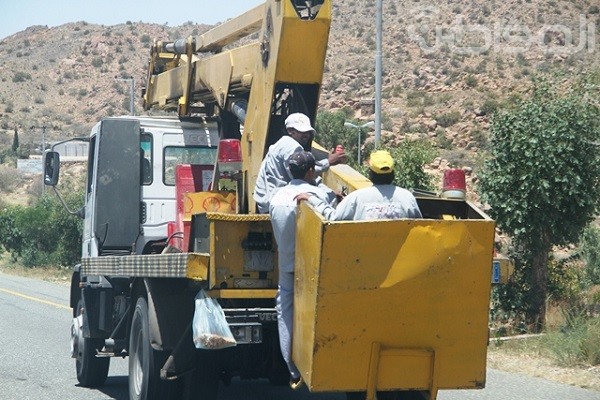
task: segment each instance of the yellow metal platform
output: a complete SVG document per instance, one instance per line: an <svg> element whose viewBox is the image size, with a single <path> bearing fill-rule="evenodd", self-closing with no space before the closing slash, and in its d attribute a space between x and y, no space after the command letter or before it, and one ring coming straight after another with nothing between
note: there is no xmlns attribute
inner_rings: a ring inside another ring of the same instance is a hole
<svg viewBox="0 0 600 400"><path fill-rule="evenodd" d="M293 358L311 391L367 391L370 396L377 390L425 390L434 400L438 389L463 388L482 388L485 384L488 335L488 320L495 221L482 214L476 219L436 220L432 219L347 222L327 222L307 204L302 203L298 219L297 256L295 291L295 321L293 341Z"/></svg>

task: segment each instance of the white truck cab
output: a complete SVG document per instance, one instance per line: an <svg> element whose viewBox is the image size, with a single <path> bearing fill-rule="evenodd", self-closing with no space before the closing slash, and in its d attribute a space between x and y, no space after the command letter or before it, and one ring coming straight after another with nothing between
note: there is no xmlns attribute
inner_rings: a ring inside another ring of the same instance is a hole
<svg viewBox="0 0 600 400"><path fill-rule="evenodd" d="M208 190L212 181L212 166L215 162L218 140L218 124L214 121L193 119L136 117L105 118L95 125L90 135L82 257L93 257L101 255L140 254L153 253L153 243L165 241L168 223L176 220L175 166L179 164L196 164L208 166L202 176L203 190Z"/></svg>

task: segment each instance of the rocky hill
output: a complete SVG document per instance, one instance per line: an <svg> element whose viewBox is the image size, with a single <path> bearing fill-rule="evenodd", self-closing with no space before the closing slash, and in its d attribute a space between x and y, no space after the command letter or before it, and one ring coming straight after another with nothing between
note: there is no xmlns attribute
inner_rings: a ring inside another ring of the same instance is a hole
<svg viewBox="0 0 600 400"><path fill-rule="evenodd" d="M393 141L421 137L429 138L450 164L476 166L478 158L487 145L489 118L493 111L527 92L534 76L543 75L562 80L567 84L581 74L598 69L600 58L600 10L595 0L482 0L435 2L412 0L407 2L385 1L383 12L383 135ZM198 18L179 27L127 21L116 26L102 26L79 21L56 27L34 26L3 39L0 43L0 149L11 147L15 128L19 133L20 145L35 148L41 140L42 127L46 125L46 140L53 140L87 133L92 125L102 117L129 113L129 81L125 80L133 76L136 87L136 111L141 112L139 92L144 83L150 45L153 39L166 40L200 34L210 28L198 13ZM320 107L329 110L349 108L360 118L370 118L361 107L361 100L374 98L375 34L375 2L346 0L334 2L332 26Z"/></svg>

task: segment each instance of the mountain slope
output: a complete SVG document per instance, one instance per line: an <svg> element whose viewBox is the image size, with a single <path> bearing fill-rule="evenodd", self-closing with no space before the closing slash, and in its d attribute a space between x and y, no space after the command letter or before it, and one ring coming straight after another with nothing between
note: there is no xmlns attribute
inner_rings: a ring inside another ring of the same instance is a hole
<svg viewBox="0 0 600 400"><path fill-rule="evenodd" d="M398 140L424 136L446 151L467 150L474 152L486 145L489 116L502 102L520 96L530 88L532 77L539 74L557 76L568 81L585 72L597 69L599 60L600 16L598 8L593 1L538 1L534 0L421 2L417 0L403 2L397 1L384 2L383 55L383 135ZM137 112L141 112L139 92L144 83L150 43L153 39L168 40L202 33L211 27L202 24L200 13L199 20L177 27L128 21L120 25L106 26L75 22L52 28L34 26L2 40L0 47L0 149L11 145L14 129L18 129L21 146L33 146L40 141L41 127L46 126L47 141L84 134L103 116L129 113L129 81L123 80L133 76L135 83ZM333 19L321 100L321 109L349 108L359 117L370 118L361 111L360 101L374 97L375 21L375 2L348 0L333 2Z"/></svg>

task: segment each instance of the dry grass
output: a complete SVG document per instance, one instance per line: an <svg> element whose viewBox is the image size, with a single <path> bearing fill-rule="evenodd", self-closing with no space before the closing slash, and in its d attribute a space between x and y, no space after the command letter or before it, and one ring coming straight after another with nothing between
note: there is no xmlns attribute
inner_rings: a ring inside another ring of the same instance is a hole
<svg viewBox="0 0 600 400"><path fill-rule="evenodd" d="M590 366L566 367L561 367L547 354L547 350L542 347L538 339L525 339L508 342L498 343L492 341L488 349L488 367L508 372L518 373L593 390L600 391L600 366L588 367Z"/></svg>
<svg viewBox="0 0 600 400"><path fill-rule="evenodd" d="M6 253L0 253L0 272L8 274L27 277L49 281L67 285L70 285L71 274L72 272L71 268L59 268L55 267L43 268L39 267L31 268L24 267L12 261L10 256Z"/></svg>

